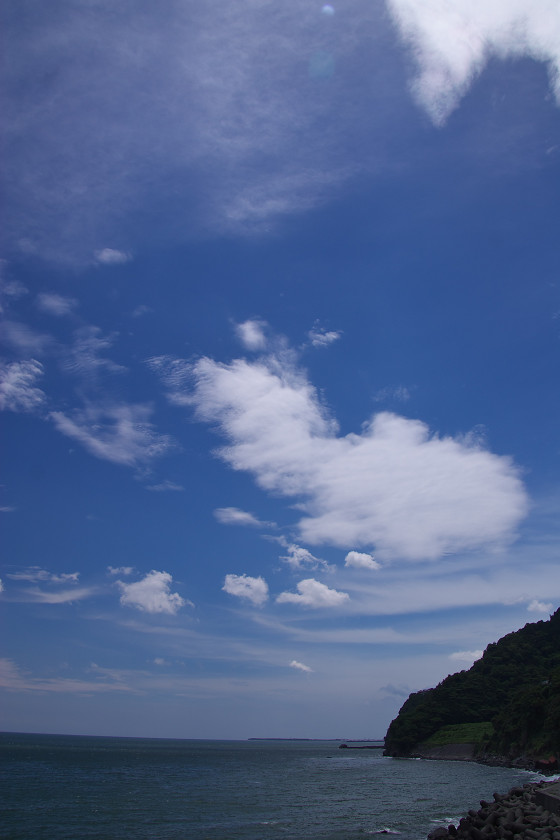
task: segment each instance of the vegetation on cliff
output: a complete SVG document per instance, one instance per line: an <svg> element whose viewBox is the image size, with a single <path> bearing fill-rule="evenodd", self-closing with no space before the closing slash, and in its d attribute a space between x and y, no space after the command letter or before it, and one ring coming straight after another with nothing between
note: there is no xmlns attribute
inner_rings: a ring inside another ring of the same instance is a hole
<svg viewBox="0 0 560 840"><path fill-rule="evenodd" d="M429 741L443 743L452 736L452 730L445 731L444 727L471 724L485 725L474 728L478 752L497 754L512 758L524 754L534 756L550 754L560 755L560 609L547 620L532 623L488 646L482 658L469 669L449 676L434 688L411 694L389 727L385 741L385 754L393 756L411 755L419 744Z"/></svg>

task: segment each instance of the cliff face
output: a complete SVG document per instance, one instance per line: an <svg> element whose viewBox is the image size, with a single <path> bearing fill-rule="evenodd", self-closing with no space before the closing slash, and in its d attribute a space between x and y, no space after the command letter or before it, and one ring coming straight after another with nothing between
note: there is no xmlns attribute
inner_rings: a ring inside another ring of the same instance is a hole
<svg viewBox="0 0 560 840"><path fill-rule="evenodd" d="M476 752L513 758L523 754L538 757L552 754L560 756L560 609L549 620L530 624L488 646L483 656L468 670L449 676L434 688L411 694L387 730L384 754L392 756L410 756L420 744L430 741L438 742L438 734L444 727L460 724L479 724L472 730L478 733ZM439 743L445 743L445 738L439 737Z"/></svg>

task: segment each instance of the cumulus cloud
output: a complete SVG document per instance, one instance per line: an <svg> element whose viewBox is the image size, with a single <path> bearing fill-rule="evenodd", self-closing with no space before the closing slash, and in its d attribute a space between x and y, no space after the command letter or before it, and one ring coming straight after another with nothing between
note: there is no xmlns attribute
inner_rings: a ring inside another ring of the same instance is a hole
<svg viewBox="0 0 560 840"><path fill-rule="evenodd" d="M292 603L313 608L332 607L339 606L349 600L349 594L331 588L313 578L300 581L297 585L297 593L288 592L284 592L277 596L276 601L279 603Z"/></svg>
<svg viewBox="0 0 560 840"><path fill-rule="evenodd" d="M226 574L222 590L230 594L250 601L257 606L263 605L268 599L268 585L262 577L253 577L246 575Z"/></svg>
<svg viewBox="0 0 560 840"><path fill-rule="evenodd" d="M256 351L264 349L266 345L266 339L265 330L267 325L264 321L256 319L252 319L236 325L236 332L239 339L245 348L252 351Z"/></svg>
<svg viewBox="0 0 560 840"><path fill-rule="evenodd" d="M76 299L54 293L42 293L37 296L36 303L39 309L49 314L59 317L72 315L78 303Z"/></svg>
<svg viewBox="0 0 560 840"><path fill-rule="evenodd" d="M37 379L43 375L43 365L35 359L25 361L7 363L0 361L0 410L9 410L15 412L33 412L40 408L46 401L46 394L40 389L35 386Z"/></svg>
<svg viewBox="0 0 560 840"><path fill-rule="evenodd" d="M0 578L0 592L4 591L4 586L2 581Z"/></svg>
<svg viewBox="0 0 560 840"><path fill-rule="evenodd" d="M553 611L553 604L540 601L534 598L529 604L527 608L529 612L534 612L546 614L551 614Z"/></svg>
<svg viewBox="0 0 560 840"><path fill-rule="evenodd" d="M418 75L412 85L414 96L436 124L442 124L492 55L502 58L528 56L548 64L551 85L560 101L560 6L553 0L459 0L451 3L447 0L387 0L387 5L405 40L411 47L418 66Z"/></svg>
<svg viewBox="0 0 560 840"><path fill-rule="evenodd" d="M322 348L328 346L340 338L342 334L340 331L326 330L316 326L307 334L312 345L317 348Z"/></svg>
<svg viewBox="0 0 560 840"><path fill-rule="evenodd" d="M470 651L461 651L455 652L449 655L449 659L453 661L472 663L479 659L483 656L484 651L480 650Z"/></svg>
<svg viewBox="0 0 560 840"><path fill-rule="evenodd" d="M223 508L218 508L214 510L214 516L220 524L229 525L236 525L252 527L260 527L270 525L262 522L249 512L233 507L225 507Z"/></svg>
<svg viewBox="0 0 560 840"><path fill-rule="evenodd" d="M134 572L134 568L128 566L114 567L110 565L107 568L108 573L111 575L121 575L128 576Z"/></svg>
<svg viewBox="0 0 560 840"><path fill-rule="evenodd" d="M127 263L132 259L132 255L129 253L121 250L110 248L102 248L104 249L97 250L94 255L97 262L106 265L115 265Z"/></svg>
<svg viewBox="0 0 560 840"><path fill-rule="evenodd" d="M387 412L375 414L359 434L338 435L338 426L322 404L317 392L288 354L254 360L237 359L226 365L205 357L191 365L192 387L187 396L200 420L216 424L228 443L219 454L233 469L251 472L263 490L302 500L306 515L299 522L300 537L309 544L332 544L346 549L375 547L378 556L415 560L441 557L448 552L507 544L527 509L527 497L517 469L509 457L495 455L466 437L439 437L422 422Z"/></svg>
<svg viewBox="0 0 560 840"><path fill-rule="evenodd" d="M312 673L314 669L296 660L292 660L289 664L289 667L307 673Z"/></svg>
<svg viewBox="0 0 560 840"><path fill-rule="evenodd" d="M296 544L287 544L287 555L280 557L293 569L300 569L305 567L310 568L316 568L327 565L324 560L316 557L308 550Z"/></svg>
<svg viewBox="0 0 560 840"><path fill-rule="evenodd" d="M150 420L152 410L150 406L139 404L119 404L102 406L88 403L84 409L76 409L70 415L56 410L50 413L50 418L61 433L81 443L88 452L96 457L126 466L138 466L167 453L173 446L173 441L169 436L156 433Z"/></svg>
<svg viewBox="0 0 560 840"><path fill-rule="evenodd" d="M379 570L381 567L379 563L369 554L355 551L350 551L345 558L345 566L370 570Z"/></svg>
<svg viewBox="0 0 560 840"><path fill-rule="evenodd" d="M120 581L116 582L121 592L120 603L124 606L130 606L142 611L154 614L159 613L174 615L183 607L188 604L192 606L192 603L184 599L177 593L173 593L169 590L173 581L171 574L163 571L152 570L142 579L133 583L127 583Z"/></svg>

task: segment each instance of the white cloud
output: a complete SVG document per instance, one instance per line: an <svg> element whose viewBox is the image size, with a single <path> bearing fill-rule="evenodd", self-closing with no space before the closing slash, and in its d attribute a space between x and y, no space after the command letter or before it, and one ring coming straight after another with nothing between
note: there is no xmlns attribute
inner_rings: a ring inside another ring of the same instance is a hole
<svg viewBox="0 0 560 840"><path fill-rule="evenodd" d="M0 313L5 312L5 304L9 304L10 299L17 299L27 294L28 291L19 280L8 280L4 275L7 264L5 260L0 259Z"/></svg>
<svg viewBox="0 0 560 840"><path fill-rule="evenodd" d="M265 330L267 325L266 322L256 319L252 319L236 325L236 332L239 339L247 350L256 351L264 349L266 345L266 339Z"/></svg>
<svg viewBox="0 0 560 840"><path fill-rule="evenodd" d="M43 373L43 365L35 359L25 361L7 363L0 361L0 410L9 410L15 412L32 412L37 410L45 403L46 397L45 393L34 385L36 381Z"/></svg>
<svg viewBox="0 0 560 840"><path fill-rule="evenodd" d="M157 434L149 421L152 411L150 406L139 404L121 404L100 406L89 403L83 410L75 409L70 416L59 411L51 412L50 417L59 431L82 444L87 451L96 457L126 466L137 466L167 453L174 446L170 436Z"/></svg>
<svg viewBox="0 0 560 840"><path fill-rule="evenodd" d="M7 192L13 209L6 234L19 249L68 260L76 258L110 266L128 261L131 236L139 247L143 229L151 225L152 240L210 231L265 232L284 214L315 206L328 192L331 185L352 174L354 167L341 162L340 145L350 125L360 131L364 110L380 85L367 86L362 101L355 102L337 76L318 82L308 77L307 60L325 47L329 24L320 8L298 0L262 7L250 0L217 5L176 3L164 17L151 7L131 22L130 8L121 7L116 14L111 3L99 1L92 16L77 14L73 2L62 0L65 13L24 28L7 26L8 49L4 121L11 140L6 164ZM366 7L336 19L336 54L341 67L354 57L357 44L365 49L383 12ZM30 75L45 80L41 91L23 83ZM91 67L75 62L77 54L92 55ZM137 211L152 205L152 215Z"/></svg>
<svg viewBox="0 0 560 840"><path fill-rule="evenodd" d="M214 510L214 516L220 524L229 525L236 525L252 527L269 527L271 523L262 522L249 512L233 507L226 507L224 508L218 508Z"/></svg>
<svg viewBox="0 0 560 840"><path fill-rule="evenodd" d="M529 612L534 612L546 614L551 614L553 611L553 604L540 601L534 598L529 604L527 608Z"/></svg>
<svg viewBox="0 0 560 840"><path fill-rule="evenodd" d="M147 485L145 489L155 492L179 492L184 491L184 487L177 483L168 480L163 481L153 485Z"/></svg>
<svg viewBox="0 0 560 840"><path fill-rule="evenodd" d="M36 691L69 694L73 693L90 695L94 693L109 691L128 691L132 690L121 680L115 679L110 671L99 669L103 675L107 673L114 678L105 681L95 680L84 680L69 678L40 678L30 676L17 666L11 659L0 659L0 687L13 691Z"/></svg>
<svg viewBox="0 0 560 840"><path fill-rule="evenodd" d="M481 71L492 54L501 58L527 56L548 64L551 85L560 101L560 6L554 0L427 0L387 0L387 5L405 40L411 47L420 71L412 86L414 96L436 124L442 124Z"/></svg>
<svg viewBox="0 0 560 840"><path fill-rule="evenodd" d="M146 363L150 369L160 377L167 389L167 397L172 404L177 405L190 405L190 400L187 391L192 378L192 365L184 359L173 359L171 356L163 355L147 359Z"/></svg>
<svg viewBox="0 0 560 840"><path fill-rule="evenodd" d="M300 581L297 585L297 593L284 592L277 596L276 601L279 603L293 603L314 608L331 607L335 607L349 601L349 594L332 589L313 578Z"/></svg>
<svg viewBox="0 0 560 840"><path fill-rule="evenodd" d="M359 434L338 435L337 423L329 416L316 391L286 352L280 357L270 357L251 362L240 358L226 365L204 357L192 365L193 390L185 396L195 407L199 419L217 424L229 443L219 453L232 468L252 472L261 488L280 495L303 498L306 515L298 524L302 539L309 544L332 544L342 548L375 546L378 555L414 560L440 557L449 552L507 543L527 510L527 498L517 469L509 457L495 455L466 438L438 437L422 422L386 412L376 414Z"/></svg>
<svg viewBox="0 0 560 840"><path fill-rule="evenodd" d="M148 613L161 613L174 615L186 604L193 605L178 594L170 592L170 588L173 581L172 577L168 572L152 570L142 580L132 583L116 582L122 593L120 601L123 606L130 606Z"/></svg>
<svg viewBox="0 0 560 840"><path fill-rule="evenodd" d="M79 375L94 375L100 371L119 374L125 372L126 368L102 356L114 343L117 335L103 336L99 327L87 325L74 332L74 342L63 362L64 368L71 373Z"/></svg>
<svg viewBox="0 0 560 840"><path fill-rule="evenodd" d="M386 387L378 391L374 396L374 400L377 402L385 402L389 400L406 403L410 398L410 392L405 386L394 386L392 387Z"/></svg>
<svg viewBox="0 0 560 840"><path fill-rule="evenodd" d="M305 567L312 568L316 568L327 565L324 560L316 557L308 550L296 544L288 544L287 547L288 554L280 557L293 569L300 569Z"/></svg>
<svg viewBox="0 0 560 840"><path fill-rule="evenodd" d="M38 295L36 302L38 307L43 311L49 314L61 317L71 315L74 311L78 303L76 299L64 296L54 293L43 293Z"/></svg>
<svg viewBox="0 0 560 840"><path fill-rule="evenodd" d="M0 578L0 592L4 591L4 586L2 581Z"/></svg>
<svg viewBox="0 0 560 840"><path fill-rule="evenodd" d="M261 577L253 577L243 574L244 575L226 574L222 590L230 594L250 601L257 606L263 605L268 600L268 586L265 580Z"/></svg>
<svg viewBox="0 0 560 840"><path fill-rule="evenodd" d="M379 563L369 554L355 551L350 551L345 558L345 566L370 570L379 570L381 567Z"/></svg>
<svg viewBox="0 0 560 840"><path fill-rule="evenodd" d="M326 330L319 327L314 327L308 334L309 339L314 347L319 348L328 346L340 338L342 334L341 331Z"/></svg>
<svg viewBox="0 0 560 840"><path fill-rule="evenodd" d="M4 320L2 327L2 341L18 353L28 355L42 355L53 342L49 335L38 333L23 323L9 320Z"/></svg>
<svg viewBox="0 0 560 840"><path fill-rule="evenodd" d="M296 660L292 660L289 664L289 667L307 673L312 673L314 669Z"/></svg>
<svg viewBox="0 0 560 840"><path fill-rule="evenodd" d="M33 566L17 572L7 574L8 577L14 580L20 580L32 582L36 582L43 581L53 583L69 583L67 582L77 583L79 579L79 572L56 574L52 573L37 566Z"/></svg>
<svg viewBox="0 0 560 840"><path fill-rule="evenodd" d="M31 598L35 602L54 605L71 603L91 597L96 594L98 590L93 587L86 587L70 589L66 590L46 591L34 587L26 590L25 599Z"/></svg>
<svg viewBox="0 0 560 840"><path fill-rule="evenodd" d="M106 265L115 265L127 263L132 259L132 255L129 253L121 250L110 248L105 248L96 251L94 255L97 262Z"/></svg>
<svg viewBox="0 0 560 840"><path fill-rule="evenodd" d="M107 568L108 573L111 575L123 575L128 576L134 572L134 567L124 566L118 567L114 567L109 565Z"/></svg>
<svg viewBox="0 0 560 840"><path fill-rule="evenodd" d="M480 650L470 651L461 651L455 652L449 655L449 659L453 661L472 663L479 659L483 656L484 651Z"/></svg>

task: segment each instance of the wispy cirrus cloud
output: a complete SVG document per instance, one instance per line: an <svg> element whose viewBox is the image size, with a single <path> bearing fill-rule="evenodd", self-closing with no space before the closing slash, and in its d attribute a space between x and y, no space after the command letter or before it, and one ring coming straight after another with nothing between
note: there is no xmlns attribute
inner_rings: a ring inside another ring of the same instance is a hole
<svg viewBox="0 0 560 840"><path fill-rule="evenodd" d="M88 452L98 458L126 466L138 467L166 454L174 447L174 441L168 436L157 433L151 423L152 407L142 404L120 404L98 405L87 402L84 409L76 409L66 414L60 411L52 411L49 416L58 431L83 445Z"/></svg>
<svg viewBox="0 0 560 840"><path fill-rule="evenodd" d="M39 309L48 314L58 317L62 317L72 315L77 307L78 301L74 298L54 293L42 293L37 296L36 304Z"/></svg>
<svg viewBox="0 0 560 840"><path fill-rule="evenodd" d="M35 385L44 372L43 365L35 359L8 363L0 360L0 410L9 410L15 412L34 412L41 408L46 402L46 393Z"/></svg>
<svg viewBox="0 0 560 840"><path fill-rule="evenodd" d="M9 320L5 320L2 325L2 341L18 354L25 355L42 356L54 343L52 337L46 334L40 333L30 327L26 324L18 321Z"/></svg>
<svg viewBox="0 0 560 840"><path fill-rule="evenodd" d="M33 582L47 582L56 584L65 583L77 583L79 579L79 572L65 573L58 574L50 572L38 566L33 566L11 573L7 573L7 577L13 580Z"/></svg>
<svg viewBox="0 0 560 840"><path fill-rule="evenodd" d="M9 691L15 691L32 692L36 691L53 693L74 694L85 694L89 695L103 692L118 691L129 691L133 690L122 680L108 678L98 679L81 679L57 676L53 677L43 677L33 676L19 666L11 659L5 658L0 660L0 687Z"/></svg>
<svg viewBox="0 0 560 840"><path fill-rule="evenodd" d="M296 660L292 660L289 664L289 667L293 668L293 669L301 671L305 673L312 673L313 669L305 664Z"/></svg>
<svg viewBox="0 0 560 840"><path fill-rule="evenodd" d="M65 355L63 362L63 367L65 371L76 375L92 377L101 372L116 374L124 373L126 368L114 362L103 354L112 347L116 339L116 335L104 335L99 327L89 325L78 328L74 334L74 342Z"/></svg>
<svg viewBox="0 0 560 840"><path fill-rule="evenodd" d="M107 247L96 251L94 255L97 262L104 265L117 265L127 263L132 259L132 255L128 252L117 249Z"/></svg>
<svg viewBox="0 0 560 840"><path fill-rule="evenodd" d="M155 492L180 492L184 491L184 487L177 483L169 480L165 480L156 484L146 485L146 489Z"/></svg>
<svg viewBox="0 0 560 840"><path fill-rule="evenodd" d="M25 600L30 600L39 603L55 605L64 604L70 604L92 597L97 594L98 590L96 587L81 587L63 590L43 590L36 587L31 587L25 590Z"/></svg>
<svg viewBox="0 0 560 840"><path fill-rule="evenodd" d="M272 527L273 523L261 521L251 513L234 507L223 507L214 510L214 516L220 524L229 525L236 525L246 527L262 528L265 527Z"/></svg>
<svg viewBox="0 0 560 840"><path fill-rule="evenodd" d="M328 346L339 339L342 335L341 331L322 329L318 324L308 333L308 337L313 347L319 348L323 348Z"/></svg>

